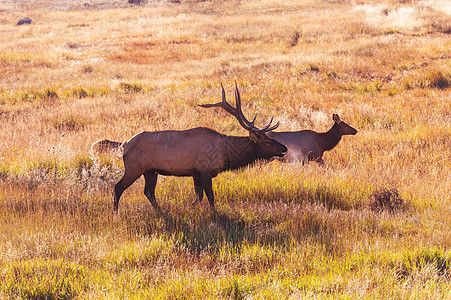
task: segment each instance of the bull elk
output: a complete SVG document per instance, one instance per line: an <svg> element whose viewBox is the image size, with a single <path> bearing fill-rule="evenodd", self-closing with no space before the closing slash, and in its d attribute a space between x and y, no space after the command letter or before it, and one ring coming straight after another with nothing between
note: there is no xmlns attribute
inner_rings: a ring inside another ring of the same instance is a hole
<svg viewBox="0 0 451 300"><path fill-rule="evenodd" d="M216 177L220 172L237 169L248 165L260 159L268 160L275 156L282 157L287 150L284 145L267 136L266 133L277 128L279 123L271 127L271 122L260 129L254 126L255 117L251 123L244 116L241 109L241 100L238 87L235 88L236 107L231 106L226 100L224 89L221 84L222 92L222 102L214 104L203 104L202 107L221 107L236 118L241 126L249 132L249 137L241 136L230 136L222 134L212 129L201 127L180 131L171 130L150 132L144 131L134 136L122 145L123 149L123 157L125 172L122 178L115 186L114 211L118 210L119 199L124 191L142 175L144 175L145 181L144 193L156 211L160 214L161 210L156 201L155 192L158 174L176 176L193 176L196 198L193 204L200 203L205 192L212 210L215 211L212 178Z"/></svg>
<svg viewBox="0 0 451 300"><path fill-rule="evenodd" d="M293 132L274 132L268 133L268 136L287 146L288 150L285 156L278 159L284 162L301 162L304 164L310 161L314 161L321 165L325 165L322 157L324 152L331 150L339 143L343 135L355 135L358 131L342 121L337 114L333 114L333 118L334 124L330 130L323 133L319 133L309 130L304 130Z"/></svg>

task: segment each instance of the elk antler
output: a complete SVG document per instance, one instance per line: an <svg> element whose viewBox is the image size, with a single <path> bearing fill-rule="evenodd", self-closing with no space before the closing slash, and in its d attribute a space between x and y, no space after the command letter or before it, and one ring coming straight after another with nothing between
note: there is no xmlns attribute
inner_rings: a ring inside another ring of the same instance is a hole
<svg viewBox="0 0 451 300"><path fill-rule="evenodd" d="M236 108L235 108L229 104L226 100L225 91L221 83L222 95L222 101L214 104L204 104L198 105L205 108L216 107L220 107L222 108L235 117L239 122L242 127L249 131L255 128L254 124L256 116L254 118L252 122L251 122L247 120L242 112L241 105L241 99L238 88L236 83L235 81L236 87L235 94L236 104Z"/></svg>
<svg viewBox="0 0 451 300"><path fill-rule="evenodd" d="M269 123L261 129L259 130L263 132L267 132L271 131L275 129L279 126L280 122L278 121L274 126L270 127L269 127L271 124L273 120L273 117L272 117Z"/></svg>
<svg viewBox="0 0 451 300"><path fill-rule="evenodd" d="M248 121L245 117L242 111L241 106L241 99L240 95L236 81L235 82L235 92L236 108L232 107L226 100L225 91L221 83L222 95L222 101L214 104L204 104L198 105L205 108L216 107L220 107L222 108L235 117L243 128L249 131L267 132L276 129L279 125L279 121L275 126L269 127L271 125L273 118L271 120L266 126L261 129L257 128L254 124L256 118L256 114L252 121L253 122Z"/></svg>

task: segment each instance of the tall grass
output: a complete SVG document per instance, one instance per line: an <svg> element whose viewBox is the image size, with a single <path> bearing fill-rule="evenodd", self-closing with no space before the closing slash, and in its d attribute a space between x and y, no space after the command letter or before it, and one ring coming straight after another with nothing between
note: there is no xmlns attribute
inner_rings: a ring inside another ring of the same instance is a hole
<svg viewBox="0 0 451 300"><path fill-rule="evenodd" d="M447 33L449 14L431 2L387 1L382 5L370 0L357 5L344 1L248 1L244 2L180 1L133 6L96 1L90 4L62 1L1 4L4 20L0 21L0 161L0 297L7 299L91 299L244 298L449 299L451 170L450 42ZM278 163L258 164L238 171L221 173L213 182L218 213L213 215L206 200L196 206L190 205L195 196L192 178L159 177L156 194L164 214L158 217L143 193L144 183L140 179L123 194L117 215L112 212L112 189L123 173L122 159L114 156L93 157L89 152L91 143L102 138L123 142L142 130L183 129L206 125L228 135L246 135L234 119L222 111L203 110L197 104L218 101L222 82L231 102L235 79L240 87L245 115L257 114L257 127L273 117L281 122L280 130L329 130L334 112L358 130L357 136L345 136L336 148L324 155L326 166ZM32 26L15 27L16 19L25 12L34 20Z"/></svg>

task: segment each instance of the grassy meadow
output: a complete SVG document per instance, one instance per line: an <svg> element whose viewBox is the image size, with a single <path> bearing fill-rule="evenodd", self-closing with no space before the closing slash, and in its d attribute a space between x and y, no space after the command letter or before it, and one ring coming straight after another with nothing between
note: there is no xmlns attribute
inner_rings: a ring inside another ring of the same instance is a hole
<svg viewBox="0 0 451 300"><path fill-rule="evenodd" d="M350 1L301 0L173 1L130 5L125 1L1 1L0 6L0 299L451 299L451 16L449 1L370 0ZM195 196L191 178L158 177L157 200L166 214L158 217L143 193L144 181L140 179L122 195L118 214L113 213L113 187L123 174L123 162L116 156L91 156L90 145L98 139L124 141L144 130L185 129L204 125L229 135L247 135L234 118L221 110L201 109L197 104L220 101L220 84L224 85L228 99L232 103L235 79L241 91L244 113L250 118L257 112L257 127L267 123L272 116L281 123L279 130L311 129L320 132L330 129L334 112L359 132L354 136L345 136L335 149L324 154L325 166L273 162L221 174L213 180L218 215L211 213L206 199L196 207L189 206ZM28 15L34 23L16 27L17 21Z"/></svg>

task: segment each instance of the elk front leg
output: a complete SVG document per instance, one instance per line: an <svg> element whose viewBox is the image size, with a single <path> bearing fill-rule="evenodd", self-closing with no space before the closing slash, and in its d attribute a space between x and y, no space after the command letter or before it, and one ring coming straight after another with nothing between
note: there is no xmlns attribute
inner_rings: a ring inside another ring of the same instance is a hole
<svg viewBox="0 0 451 300"><path fill-rule="evenodd" d="M210 205L211 208L215 213L216 211L214 203L214 195L212 187L212 178L210 177L211 176L201 175L200 179L201 183L206 195Z"/></svg>
<svg viewBox="0 0 451 300"><path fill-rule="evenodd" d="M157 203L156 200L155 193L155 189L157 182L157 178L158 174L153 171L147 171L144 173L145 181L145 186L144 193L158 214L161 214L161 209Z"/></svg>
<svg viewBox="0 0 451 300"><path fill-rule="evenodd" d="M119 200L123 192L138 179L141 175L140 173L139 176L133 175L135 176L130 176L126 171L124 175L122 178L115 186L114 191L115 189L114 202L114 211L117 212L118 208Z"/></svg>
<svg viewBox="0 0 451 300"><path fill-rule="evenodd" d="M203 195L204 189L203 189L201 180L199 176L193 176L196 198L192 203L192 205L195 205L201 202L203 198Z"/></svg>

